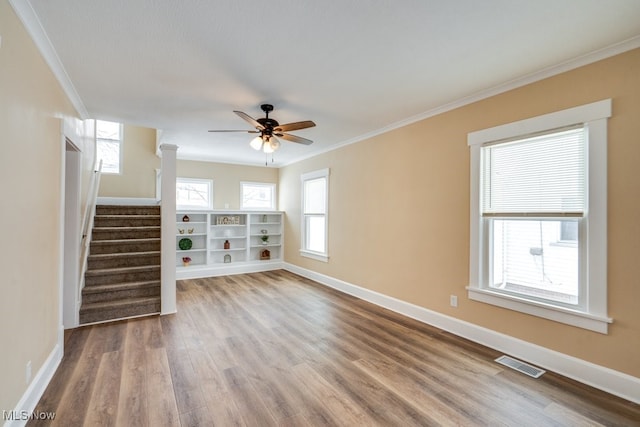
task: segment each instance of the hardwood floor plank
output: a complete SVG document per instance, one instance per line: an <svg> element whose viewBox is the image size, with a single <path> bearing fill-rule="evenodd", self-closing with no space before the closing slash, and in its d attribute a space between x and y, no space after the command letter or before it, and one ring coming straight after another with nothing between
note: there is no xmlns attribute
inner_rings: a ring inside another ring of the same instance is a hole
<svg viewBox="0 0 640 427"><path fill-rule="evenodd" d="M403 426L445 425L538 426L640 426L640 406L550 372L536 380L495 363L498 352L283 270L177 282L177 313L80 328L65 333L65 356L36 409L57 414L52 423L31 421L27 425L81 426L86 425L149 426L307 426L330 425Z"/></svg>
<svg viewBox="0 0 640 427"><path fill-rule="evenodd" d="M146 404L148 409L149 419L149 425L155 427L167 426L167 427L179 425L179 416L168 359L164 348L159 349L150 349L145 351L146 359L146 368L147 388L145 394L147 398Z"/></svg>
<svg viewBox="0 0 640 427"><path fill-rule="evenodd" d="M230 392L225 392L221 394L216 393L215 395L211 396L207 391L206 385L203 390L207 407L211 414L213 421L210 425L226 427L242 427L247 426L244 421L240 411Z"/></svg>
<svg viewBox="0 0 640 427"><path fill-rule="evenodd" d="M147 387L146 368L146 350L149 344L154 344L153 333L148 333L157 325L160 332L159 321L155 322L139 319L128 323L127 331L125 340L122 370L122 378L118 406L118 413L116 425L120 426L124 425L149 426L149 413L145 395ZM152 338L151 342L146 338Z"/></svg>
<svg viewBox="0 0 640 427"><path fill-rule="evenodd" d="M82 426L90 403L90 397L93 391L97 373L103 355L105 351L106 340L102 340L102 333L110 329L104 326L102 327L95 327L90 330L81 355L73 367L73 373L58 406L55 411L56 417L53 426ZM108 336L112 334L105 334Z"/></svg>
<svg viewBox="0 0 640 427"><path fill-rule="evenodd" d="M224 373L230 396L236 404L244 421L247 426L273 426L277 425L273 416L269 411L263 401L260 395L253 387L240 367L231 368L225 369Z"/></svg>
<svg viewBox="0 0 640 427"><path fill-rule="evenodd" d="M205 406L200 387L199 380L194 370L188 349L175 350L167 347L166 352L174 391L176 398L177 407L179 413L185 413Z"/></svg>
<svg viewBox="0 0 640 427"><path fill-rule="evenodd" d="M122 352L118 351L111 351L103 354L96 376L96 381L91 398L87 414L84 423L85 425L108 426L116 426L116 422L118 415L118 407L120 387L122 372Z"/></svg>
<svg viewBox="0 0 640 427"><path fill-rule="evenodd" d="M348 397L333 387L318 373L305 363L293 367L293 371L299 382L305 385L308 393L317 401L322 403L333 414L333 418L339 421L340 425L375 425L375 421L371 418L354 402Z"/></svg>

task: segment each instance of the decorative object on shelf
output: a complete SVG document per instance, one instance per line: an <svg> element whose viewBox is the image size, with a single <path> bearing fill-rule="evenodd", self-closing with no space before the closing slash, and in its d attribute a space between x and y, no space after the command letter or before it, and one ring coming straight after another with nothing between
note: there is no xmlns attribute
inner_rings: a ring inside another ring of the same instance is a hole
<svg viewBox="0 0 640 427"><path fill-rule="evenodd" d="M216 219L216 225L240 225L240 216L235 215L237 216L217 216Z"/></svg>
<svg viewBox="0 0 640 427"><path fill-rule="evenodd" d="M265 249L260 252L260 260L270 260L270 251L266 249Z"/></svg>
<svg viewBox="0 0 640 427"><path fill-rule="evenodd" d="M226 254L224 257L224 263L231 263L231 256L230 254Z"/></svg>
<svg viewBox="0 0 640 427"><path fill-rule="evenodd" d="M189 216L188 215L184 215L182 219L183 222L189 222L190 220Z"/></svg>
<svg viewBox="0 0 640 427"><path fill-rule="evenodd" d="M265 235L261 236L262 243L263 245L267 245L268 243L269 237L268 235Z"/></svg>
<svg viewBox="0 0 640 427"><path fill-rule="evenodd" d="M268 221L268 218L266 214L265 214L263 215L262 216L262 222L265 223Z"/></svg>
<svg viewBox="0 0 640 427"><path fill-rule="evenodd" d="M189 257L182 257L183 265L184 267L189 266L190 262L191 262L191 258Z"/></svg>
<svg viewBox="0 0 640 427"><path fill-rule="evenodd" d="M225 240L224 245L223 244L224 249L230 249L230 244L229 240Z"/></svg>
<svg viewBox="0 0 640 427"><path fill-rule="evenodd" d="M190 228L187 230L188 234L193 234L194 230L194 228Z"/></svg>
<svg viewBox="0 0 640 427"><path fill-rule="evenodd" d="M182 238L178 243L178 245L181 250L188 250L192 248L193 243L191 239L187 238Z"/></svg>
<svg viewBox="0 0 640 427"><path fill-rule="evenodd" d="M178 229L179 234L184 234L185 230L183 229Z"/></svg>
<svg viewBox="0 0 640 427"><path fill-rule="evenodd" d="M260 230L260 233L266 235L268 232L269 231L265 229L261 229L263 230Z"/></svg>

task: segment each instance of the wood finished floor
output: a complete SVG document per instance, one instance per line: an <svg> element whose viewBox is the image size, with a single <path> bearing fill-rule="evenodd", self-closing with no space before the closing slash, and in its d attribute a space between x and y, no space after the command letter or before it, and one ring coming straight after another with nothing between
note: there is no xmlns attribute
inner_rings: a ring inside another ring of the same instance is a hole
<svg viewBox="0 0 640 427"><path fill-rule="evenodd" d="M436 425L501 426L640 426L639 406L549 372L537 381L493 362L499 353L320 285L290 273L281 271L224 277L178 281L178 313L80 328L66 332L64 359L38 405L37 411L55 411L55 422L30 421L28 425L85 426L392 426Z"/></svg>

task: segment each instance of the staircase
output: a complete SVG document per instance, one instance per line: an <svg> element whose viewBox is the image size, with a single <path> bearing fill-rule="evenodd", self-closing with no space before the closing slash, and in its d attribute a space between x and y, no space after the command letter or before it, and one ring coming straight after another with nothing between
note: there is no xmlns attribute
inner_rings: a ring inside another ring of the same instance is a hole
<svg viewBox="0 0 640 427"><path fill-rule="evenodd" d="M82 291L82 305L80 309L80 324L93 323L151 314L160 313L160 264L161 230L159 206L127 206L97 205L84 287Z"/></svg>

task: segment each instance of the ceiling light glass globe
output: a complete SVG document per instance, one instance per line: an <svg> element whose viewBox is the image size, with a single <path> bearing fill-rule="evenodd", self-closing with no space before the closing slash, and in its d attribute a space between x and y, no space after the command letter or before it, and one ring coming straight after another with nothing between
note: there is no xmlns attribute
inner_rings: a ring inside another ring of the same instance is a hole
<svg viewBox="0 0 640 427"><path fill-rule="evenodd" d="M261 137L262 136L257 136L257 137L253 139L250 143L250 145L253 149L258 150L262 149L263 141Z"/></svg>

